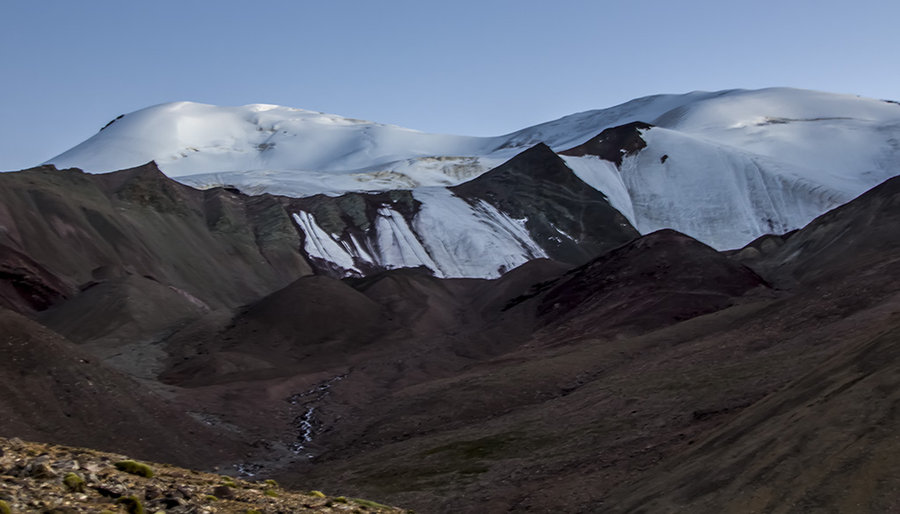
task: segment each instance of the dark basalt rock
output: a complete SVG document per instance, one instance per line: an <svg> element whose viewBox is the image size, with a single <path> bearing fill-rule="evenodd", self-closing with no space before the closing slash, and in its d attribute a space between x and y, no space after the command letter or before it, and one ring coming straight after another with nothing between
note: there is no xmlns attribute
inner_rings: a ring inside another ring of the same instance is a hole
<svg viewBox="0 0 900 514"><path fill-rule="evenodd" d="M117 117L110 121L101 128L100 131L102 131L110 126L118 120L124 117L124 113L117 116Z"/></svg>
<svg viewBox="0 0 900 514"><path fill-rule="evenodd" d="M603 130L600 134L582 144L558 153L562 155L578 157L588 155L596 156L615 163L617 167L621 165L623 156L635 154L646 147L646 143L641 137L640 131L650 129L652 125L638 121Z"/></svg>
<svg viewBox="0 0 900 514"><path fill-rule="evenodd" d="M544 250L550 258L571 264L579 264L639 236L638 232L625 217L610 205L606 196L580 180L549 147L541 143L518 155L502 165L466 183L450 188L453 193L473 204L483 200L515 219L526 219L525 225L532 237Z"/></svg>

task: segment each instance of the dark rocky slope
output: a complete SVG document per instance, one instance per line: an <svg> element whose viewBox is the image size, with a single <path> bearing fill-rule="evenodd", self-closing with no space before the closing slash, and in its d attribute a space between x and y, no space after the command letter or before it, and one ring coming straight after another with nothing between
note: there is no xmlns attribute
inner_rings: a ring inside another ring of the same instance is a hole
<svg viewBox="0 0 900 514"><path fill-rule="evenodd" d="M521 509L566 511L661 511L782 510L826 508L863 512L895 510L898 451L888 428L898 422L892 391L897 373L893 333L897 327L898 241L882 236L897 231L894 182L887 183L788 238L799 242L818 240L823 220L835 227L858 226L860 230L840 230L818 243L835 251L817 251L815 259L775 260L780 266L756 266L764 278L674 233L652 235L606 255L582 269L590 273L546 277L513 293L504 313L539 312L540 305L564 290L580 300L556 322L539 326L500 356L481 360L452 373L415 384L399 384L373 406L353 406L354 427L342 432L339 422L319 440L327 449L303 475L321 481L339 475L346 487L440 512ZM616 302L598 301L582 309L591 289L644 301L645 308L616 310ZM619 261L613 255L655 242L663 243L656 251L665 258L654 263L654 250ZM696 306L685 300L692 285L712 303L682 320ZM335 388L329 401L337 404L353 394L350 378ZM673 265L662 274L654 264ZM857 236L869 229L876 240ZM638 330L622 331L631 321Z"/></svg>
<svg viewBox="0 0 900 514"><path fill-rule="evenodd" d="M89 175L76 170L59 171L51 166L0 175L0 225L0 244L33 260L74 288L85 289L109 276L133 275L146 277L173 288L186 297L192 297L211 308L233 307L267 294L293 279L312 272L299 251L299 238L288 215L272 196L248 197L220 189L199 191L170 180L151 163L141 167L103 175Z"/></svg>
<svg viewBox="0 0 900 514"><path fill-rule="evenodd" d="M227 471L277 476L282 482L376 498L430 512L554 511L559 512L785 510L889 511L896 508L898 452L889 428L897 425L895 347L900 277L898 182L890 181L789 236L766 238L729 256L669 230L631 240L626 226L612 231L622 244L596 243L600 255L565 254L585 264L573 269L551 260L536 260L495 280L436 278L425 270L395 270L347 280L304 275L309 267L285 268L273 262L302 262L299 239L280 229L291 222L278 200L175 188L145 170L96 180L77 173L36 170L10 178L19 188L4 211L6 263L5 301L38 321L3 310L8 342L39 341L18 346L1 371L9 392L0 398L0 434L31 433L36 437L120 444L132 454L163 445L152 433L194 450L178 454L202 464L226 462ZM514 171L516 160L457 193L538 220L521 199L540 189ZM110 418L113 410L173 421L113 431L90 420ZM556 158L537 146L517 162L535 161L548 177L562 177ZM574 214L548 204L543 226L575 231ZM217 267L216 280L184 271L195 252ZM43 217L18 213L34 195L53 198ZM83 418L65 425L67 411L48 409L60 396L83 410ZM70 392L86 380L105 386L85 399ZM72 264L54 253L63 239L74 246ZM104 222L86 215L77 202L89 197L91 209L110 217ZM80 343L80 348L37 324L43 321ZM83 371L77 359L105 361ZM63 198L55 183L81 194ZM175 245L173 234L196 239ZM601 213L600 227L616 219ZM224 444L205 450L201 441Z"/></svg>
<svg viewBox="0 0 900 514"><path fill-rule="evenodd" d="M731 306L737 298L755 289L763 290L767 288L765 281L748 268L731 261L715 250L687 236L671 230L663 230L647 235L613 250L570 272L541 297L538 312L544 324L560 324L577 317L581 323L590 323L592 331L598 334L610 329L644 332Z"/></svg>
<svg viewBox="0 0 900 514"><path fill-rule="evenodd" d="M787 282L799 281L805 283L826 282L838 275L862 273L869 275L885 272L889 276L893 275L891 268L896 267L896 255L898 244L897 231L900 226L900 177L895 177L862 195L853 201L828 212L817 218L801 231L795 231L780 237L768 237L752 243L735 255L736 259Z"/></svg>
<svg viewBox="0 0 900 514"><path fill-rule="evenodd" d="M647 146L646 142L641 136L641 130L652 129L652 125L638 121L606 129L596 136L578 146L560 152L561 155L578 156L593 155L621 166L623 157L627 155L634 155Z"/></svg>
<svg viewBox="0 0 900 514"><path fill-rule="evenodd" d="M152 391L146 385L102 363L98 357L23 316L0 307L0 349L3 363L0 367L0 428L3 434L16 434L29 439L103 448L132 454L141 458L153 458L179 464L204 464L208 466L229 461L249 446L228 434L216 431L185 413L180 406ZM199 446L196 441L207 441Z"/></svg>
<svg viewBox="0 0 900 514"><path fill-rule="evenodd" d="M544 250L551 259L571 264L580 264L640 235L624 216L612 207L603 193L587 185L568 168L563 160L544 144L538 144L498 167L472 180L450 189L457 195L469 201L483 200L516 219L527 219L525 225L532 237Z"/></svg>

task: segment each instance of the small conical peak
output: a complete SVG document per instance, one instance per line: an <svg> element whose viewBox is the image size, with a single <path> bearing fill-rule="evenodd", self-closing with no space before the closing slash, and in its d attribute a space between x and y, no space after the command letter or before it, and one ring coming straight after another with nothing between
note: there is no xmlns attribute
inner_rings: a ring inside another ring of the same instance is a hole
<svg viewBox="0 0 900 514"><path fill-rule="evenodd" d="M191 191L199 192L190 187L179 183L170 178L161 171L155 161L149 161L144 165L103 174L94 175L107 191L114 194L121 194L127 190L129 195L133 195L136 191L140 191L142 196L169 196L181 194L187 194Z"/></svg>
<svg viewBox="0 0 900 514"><path fill-rule="evenodd" d="M160 175L166 178L166 176L160 169L155 161L152 160L142 165L129 168L124 168L106 173L96 174L99 176L105 176L109 177L118 175L132 178L140 176L148 176L150 177Z"/></svg>
<svg viewBox="0 0 900 514"><path fill-rule="evenodd" d="M564 162L550 147L543 143L539 143L518 154L499 166L470 181L451 188L454 192L469 193L494 182L505 183L518 177L528 177L529 181L535 181L548 180L558 182L573 179L574 175Z"/></svg>
<svg viewBox="0 0 900 514"><path fill-rule="evenodd" d="M517 160L533 159L537 159L541 158L546 159L551 159L558 158L555 153L548 145L543 142L539 142L533 146L521 152L513 157L509 162L513 162Z"/></svg>
<svg viewBox="0 0 900 514"><path fill-rule="evenodd" d="M41 172L45 173L48 172L52 172L76 170L81 171L77 168L71 168L60 170L55 165L51 164L41 164L41 165L21 170L21 171L32 172Z"/></svg>

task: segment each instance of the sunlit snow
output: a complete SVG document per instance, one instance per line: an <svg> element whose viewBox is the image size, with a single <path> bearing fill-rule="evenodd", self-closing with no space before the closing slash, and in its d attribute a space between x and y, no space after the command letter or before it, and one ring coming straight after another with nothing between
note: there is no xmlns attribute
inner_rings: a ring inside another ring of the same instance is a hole
<svg viewBox="0 0 900 514"><path fill-rule="evenodd" d="M610 108L583 112L493 138L429 134L394 126L272 105L223 107L185 102L163 104L125 115L83 143L48 161L60 167L78 167L94 172L122 169L155 160L166 174L195 187L233 185L250 194L268 192L293 196L411 188L424 206L410 227L395 214L382 213L377 224L385 230L374 239L381 254L355 257L397 267L422 263L447 276L487 276L490 269L515 265L535 254L520 231L502 223L483 206L473 207L434 186L447 187L468 181L541 141L558 152L583 143L608 128L639 120L655 126L642 132L648 147L624 160L621 168L596 157L564 157L576 176L598 190L643 233L662 228L674 228L721 249L739 247L762 234L796 229L825 211L847 201L896 174L900 166L900 104L853 96L783 88L650 96ZM350 251L332 239L333 247L323 237L321 245L312 249L326 259L352 267ZM515 252L501 243L490 249L485 235L453 248L440 239L463 238L482 229L500 241L518 241ZM304 229L316 234L314 219L302 217ZM479 219L477 229L452 219Z"/></svg>

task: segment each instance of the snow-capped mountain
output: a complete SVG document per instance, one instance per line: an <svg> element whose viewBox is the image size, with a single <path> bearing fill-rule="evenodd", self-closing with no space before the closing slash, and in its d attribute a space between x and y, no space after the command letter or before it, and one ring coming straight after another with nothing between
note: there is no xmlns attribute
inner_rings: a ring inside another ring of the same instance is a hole
<svg viewBox="0 0 900 514"><path fill-rule="evenodd" d="M560 219L538 221L498 200L504 188L543 168L523 170L505 187L493 182L490 194L467 195L455 187L473 180L541 142L559 154L572 174L604 196L625 219L607 222L624 228L630 222L641 234L671 227L720 249L737 248L765 233L781 233L803 226L816 216L851 199L895 174L900 167L900 105L892 102L803 90L777 88L753 91L737 90L643 97L612 108L579 113L502 136L486 138L429 134L394 126L269 105L222 107L184 102L158 105L117 118L93 137L47 162L60 167L78 167L94 173L126 168L154 160L165 174L194 187L229 185L251 194L269 192L303 199L322 194L339 199L345 207L360 193L411 190L411 207L401 216L390 201L356 212L343 208L316 214L298 207L293 218L304 234L307 253L351 274L368 267L387 268L423 265L444 276L494 276L529 259L553 254L556 248L578 246L583 238L560 227ZM558 212L572 211L558 198ZM555 167L551 159L540 159L540 166ZM583 220L575 219L571 226L584 226Z"/></svg>
<svg viewBox="0 0 900 514"><path fill-rule="evenodd" d="M581 264L598 253L629 241L638 235L627 219L612 207L604 195L577 178L558 155L545 145L537 145L473 180L451 188L431 187L370 193L349 192L338 196L319 195L285 200L304 236L305 251L316 266L340 274L362 274L385 269L424 266L440 277L495 277L532 259L546 257L573 264Z"/></svg>
<svg viewBox="0 0 900 514"><path fill-rule="evenodd" d="M242 194L231 187L199 190L172 180L153 163L102 175L44 166L0 176L0 436L91 446L140 459L183 461L249 478L274 477L286 487L345 489L429 512L659 510L714 512L804 504L873 512L896 512L900 449L896 437L900 391L900 319L897 306L900 279L900 177L892 178L789 235L761 237L737 253L722 253L670 229L641 236L601 193L571 171L628 175L673 172L665 166L720 153L726 165L733 156L706 138L707 154L677 153L686 135L655 120L616 125L559 153L537 143L484 174L455 186L294 197ZM443 276L485 276L542 255L494 280L444 280L421 270L374 271L422 263ZM5 484L27 484L29 470L7 451L0 459ZM165 494L144 498L153 511L167 506ZM22 449L22 442L0 438L0 447ZM69 462L82 450L54 449ZM327 273L369 275L340 281ZM94 490L93 507L111 501ZM11 507L21 510L30 506L19 496Z"/></svg>

